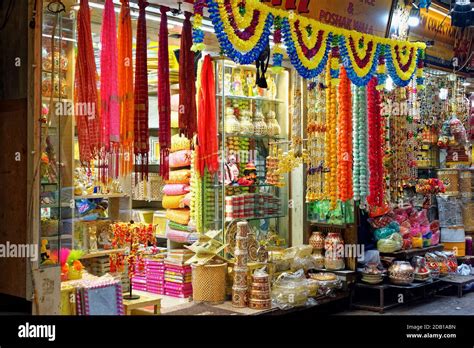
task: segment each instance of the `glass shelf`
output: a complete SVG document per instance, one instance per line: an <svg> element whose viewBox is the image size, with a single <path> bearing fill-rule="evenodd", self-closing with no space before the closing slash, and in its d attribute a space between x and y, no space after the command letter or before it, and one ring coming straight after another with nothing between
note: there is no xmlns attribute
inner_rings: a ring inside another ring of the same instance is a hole
<svg viewBox="0 0 474 348"><path fill-rule="evenodd" d="M253 96L249 96L229 95L224 95L224 98L233 99L238 99L254 101L272 102L275 103L283 103L286 102L280 99L276 99L267 97ZM216 94L217 97L222 98L222 94Z"/></svg>
<svg viewBox="0 0 474 348"><path fill-rule="evenodd" d="M247 134L237 133L239 134L233 133L225 133L225 136L228 137L246 138L255 139L259 140L257 139L267 140L265 139L272 140L279 140L286 139L285 137L281 136L260 135L251 134ZM223 133L218 133L221 134Z"/></svg>

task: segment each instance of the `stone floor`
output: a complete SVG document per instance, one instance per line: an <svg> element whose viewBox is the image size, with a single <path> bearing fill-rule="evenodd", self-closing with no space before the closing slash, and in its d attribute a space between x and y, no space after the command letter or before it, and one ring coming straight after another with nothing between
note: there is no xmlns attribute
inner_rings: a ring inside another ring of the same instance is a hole
<svg viewBox="0 0 474 348"><path fill-rule="evenodd" d="M459 298L455 295L451 296L444 296L438 295L433 298L421 302L417 302L394 308L388 310L382 314L376 312L361 310L349 310L338 313L335 315L474 315L474 291L472 291Z"/></svg>

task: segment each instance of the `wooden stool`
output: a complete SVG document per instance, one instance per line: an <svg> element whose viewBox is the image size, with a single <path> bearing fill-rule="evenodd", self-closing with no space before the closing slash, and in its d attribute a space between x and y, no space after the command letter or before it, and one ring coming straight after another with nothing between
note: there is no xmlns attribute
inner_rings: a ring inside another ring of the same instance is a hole
<svg viewBox="0 0 474 348"><path fill-rule="evenodd" d="M134 290L133 293L140 296L140 298L135 300L129 300L123 299L124 311L126 315L132 315L132 312L137 313L144 314L145 311L141 310L145 307L154 306L154 315L160 314L161 304L161 299L160 295L157 295L150 293Z"/></svg>

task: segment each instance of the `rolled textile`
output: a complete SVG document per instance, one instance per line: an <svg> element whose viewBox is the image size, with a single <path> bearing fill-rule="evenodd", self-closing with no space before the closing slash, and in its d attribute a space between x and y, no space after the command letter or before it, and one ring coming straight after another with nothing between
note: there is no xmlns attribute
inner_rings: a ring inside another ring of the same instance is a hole
<svg viewBox="0 0 474 348"><path fill-rule="evenodd" d="M186 225L189 223L190 217L190 213L189 209L168 209L166 212L166 217L167 219L180 224Z"/></svg>
<svg viewBox="0 0 474 348"><path fill-rule="evenodd" d="M190 192L190 186L186 184L166 184L163 188L163 193L166 195L172 196L177 195L184 195Z"/></svg>
<svg viewBox="0 0 474 348"><path fill-rule="evenodd" d="M162 200L162 204L163 208L168 209L173 209L184 208L185 206L184 202L183 201L185 197L185 195L176 195L172 196L164 195Z"/></svg>

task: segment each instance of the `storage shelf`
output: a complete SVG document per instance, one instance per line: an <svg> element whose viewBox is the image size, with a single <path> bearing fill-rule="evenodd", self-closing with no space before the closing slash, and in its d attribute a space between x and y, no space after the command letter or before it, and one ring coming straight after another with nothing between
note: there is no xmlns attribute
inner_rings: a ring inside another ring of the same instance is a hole
<svg viewBox="0 0 474 348"><path fill-rule="evenodd" d="M284 103L284 101L280 99L276 99L267 97L251 96L253 97L248 96L230 95L224 95L224 98L234 99L238 99L256 101L272 102L277 103ZM222 94L216 94L216 96L222 98Z"/></svg>
<svg viewBox="0 0 474 348"><path fill-rule="evenodd" d="M228 137L247 138L259 140L259 139L266 140L266 139L273 140L277 140L286 139L286 138L281 136L275 135L277 136L263 135L250 134L234 133L225 133L225 136Z"/></svg>
<svg viewBox="0 0 474 348"><path fill-rule="evenodd" d="M244 186L236 185L238 186L230 185L226 185L225 188L250 188L267 187L272 187L279 188L275 185L271 184L257 184L248 186ZM222 188L222 184L214 184L213 187L218 188Z"/></svg>
<svg viewBox="0 0 474 348"><path fill-rule="evenodd" d="M226 222L229 222L233 220L238 220L238 219L250 221L265 219L277 219L286 217L286 215L270 215L268 216L261 217L243 218L238 218L226 219ZM218 219L213 221L217 222L219 222L222 220Z"/></svg>
<svg viewBox="0 0 474 348"><path fill-rule="evenodd" d="M40 204L40 207L43 208L71 208L71 207L70 203L64 203L60 204L56 203L51 203L53 204Z"/></svg>
<svg viewBox="0 0 474 348"><path fill-rule="evenodd" d="M73 101L72 99L64 98L54 97L52 98L54 102L68 102L72 103ZM42 100L50 101L51 97L47 96L42 96Z"/></svg>
<svg viewBox="0 0 474 348"><path fill-rule="evenodd" d="M49 240L54 239L72 239L72 235L70 234L64 234L60 235L48 236L43 236L39 239L45 239Z"/></svg>
<svg viewBox="0 0 474 348"><path fill-rule="evenodd" d="M89 253L82 256L81 255L81 259L95 258L96 257L104 256L116 253L121 253L126 252L127 249L123 248L119 248L121 249L115 249L105 250Z"/></svg>
<svg viewBox="0 0 474 348"><path fill-rule="evenodd" d="M113 194L97 194L85 195L75 196L74 199L102 199L115 198L119 198L128 197L128 195L123 193L115 193Z"/></svg>

